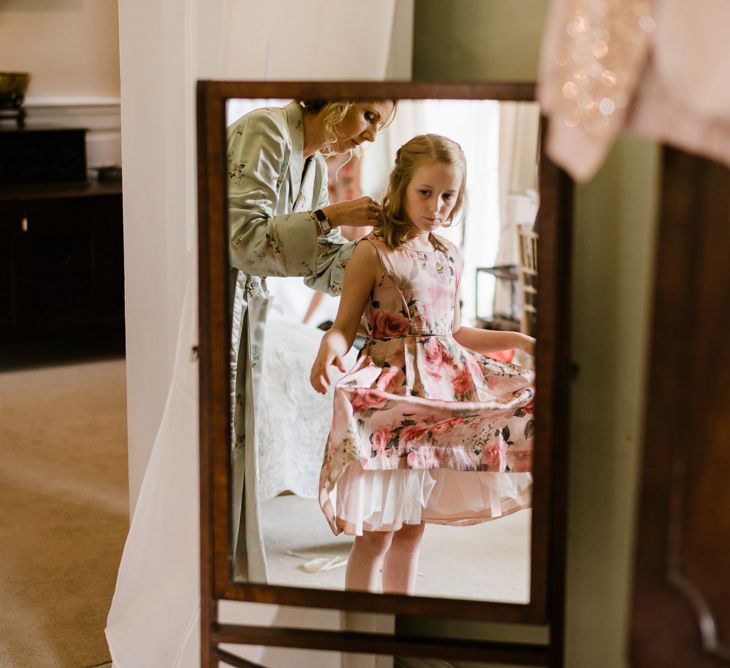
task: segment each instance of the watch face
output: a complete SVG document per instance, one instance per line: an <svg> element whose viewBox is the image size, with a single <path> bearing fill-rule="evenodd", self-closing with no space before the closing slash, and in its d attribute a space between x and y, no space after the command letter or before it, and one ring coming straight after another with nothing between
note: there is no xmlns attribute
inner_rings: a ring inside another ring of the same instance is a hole
<svg viewBox="0 0 730 668"><path fill-rule="evenodd" d="M316 217L319 222L322 232L326 234L331 230L332 226L329 220L321 209L317 209L314 213Z"/></svg>

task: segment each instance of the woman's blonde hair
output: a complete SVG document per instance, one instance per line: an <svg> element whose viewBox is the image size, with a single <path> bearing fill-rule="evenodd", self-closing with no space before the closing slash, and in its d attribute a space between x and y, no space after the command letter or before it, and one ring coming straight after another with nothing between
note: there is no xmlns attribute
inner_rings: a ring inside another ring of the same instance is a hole
<svg viewBox="0 0 730 668"><path fill-rule="evenodd" d="M406 190L416 170L424 165L438 163L454 167L461 171L462 179L454 207L449 217L449 221L454 221L463 208L465 196L466 170L466 159L459 144L444 136L433 134L426 134L414 137L404 144L396 153L395 165L389 177L379 222L375 226L374 231L391 248L396 249L401 247L406 241L412 228L412 223L407 219L404 209L404 198ZM447 249L431 234L432 243L442 251Z"/></svg>
<svg viewBox="0 0 730 668"><path fill-rule="evenodd" d="M341 137L340 127L348 113L356 103L364 101L357 100L329 101L325 100L300 100L299 103L305 113L321 113L325 134L325 141L319 152L326 158L336 154L333 148ZM395 114L396 104L394 100L394 106L387 119L384 120L381 127L387 127L392 121ZM348 160L360 155L360 148L348 149Z"/></svg>

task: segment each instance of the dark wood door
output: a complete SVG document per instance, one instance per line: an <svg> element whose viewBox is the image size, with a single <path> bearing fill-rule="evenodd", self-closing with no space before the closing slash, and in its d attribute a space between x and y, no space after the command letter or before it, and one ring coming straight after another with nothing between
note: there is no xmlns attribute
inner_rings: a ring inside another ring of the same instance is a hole
<svg viewBox="0 0 730 668"><path fill-rule="evenodd" d="M660 227L657 254L648 397L645 407L645 446L640 484L640 502L630 642L630 657L633 668L699 668L730 665L730 342L730 170L710 161L672 149L665 149Z"/></svg>

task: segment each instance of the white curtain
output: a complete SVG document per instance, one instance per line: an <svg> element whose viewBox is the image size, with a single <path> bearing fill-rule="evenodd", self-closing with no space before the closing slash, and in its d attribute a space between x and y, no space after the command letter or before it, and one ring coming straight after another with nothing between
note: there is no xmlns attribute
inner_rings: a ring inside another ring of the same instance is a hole
<svg viewBox="0 0 730 668"><path fill-rule="evenodd" d="M520 224L533 225L538 206L537 193L539 106L535 103L502 102L500 106L499 119L499 181L498 192L500 229L498 250L494 265L517 265L519 259L517 228ZM512 293L509 285L501 281L495 286L494 299L494 314L510 314Z"/></svg>
<svg viewBox="0 0 730 668"><path fill-rule="evenodd" d="M188 668L199 664L199 557L197 547L199 539L198 474L197 424L198 406L198 366L191 356L191 347L197 339L197 286L195 264L190 262L178 340L174 373L162 421L142 483L120 567L116 589L107 622L106 634L114 665L120 668L171 666Z"/></svg>
<svg viewBox="0 0 730 668"><path fill-rule="evenodd" d="M122 558L106 632L115 668L191 668L200 664L199 601L198 412L197 366L190 356L197 339L196 257L168 257L169 250L161 247L158 257L174 280L182 264L187 278L172 378L160 426L151 451ZM122 102L153 96L187 98L197 78L270 79L383 79L387 70L392 28L396 9L396 0L372 0L367 4L354 0L316 0L294 3L275 0L261 4L250 0L210 2L187 0L173 8L169 0L156 0L135 6L142 17L124 24L120 34L120 48L130 54L142 44L164 62L172 74L156 88L146 87L146 82L122 77ZM303 620L315 627L341 627L338 611L305 612L258 604L225 603L225 621L287 625ZM189 116L176 137L164 136L165 142L126 142L125 167L133 152L164 165L168 146L186 146L188 165L194 164L194 115ZM242 647L235 653L274 668L291 666L292 655L268 648ZM334 652L324 664L321 658L302 651L295 660L299 668L341 666L340 656ZM144 27L155 24L166 11L182 20L167 25L154 47ZM181 224L152 217L149 225L169 225L171 239L185 233ZM138 189L125 187L125 205L146 199L143 183ZM192 168L189 181L168 193L156 191L158 197L179 196L195 181ZM156 118L166 133L178 132L179 127L164 126L164 105ZM151 281L148 294L165 288ZM127 302L128 313L136 315L136 303ZM143 273L149 269L141 263L135 270ZM130 349L127 360L138 352Z"/></svg>

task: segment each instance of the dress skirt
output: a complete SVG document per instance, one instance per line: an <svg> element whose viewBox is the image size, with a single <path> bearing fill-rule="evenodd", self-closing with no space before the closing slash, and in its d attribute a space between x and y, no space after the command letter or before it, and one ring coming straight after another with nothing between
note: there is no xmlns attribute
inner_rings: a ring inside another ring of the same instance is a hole
<svg viewBox="0 0 730 668"><path fill-rule="evenodd" d="M345 469L333 493L336 526L338 530L350 535L362 535L363 531L397 531L405 525L417 525L422 522L466 526L503 516L530 506L531 501L532 477L531 473L506 473L483 471L458 471L450 469L422 469L364 470L358 462L354 462Z"/></svg>

